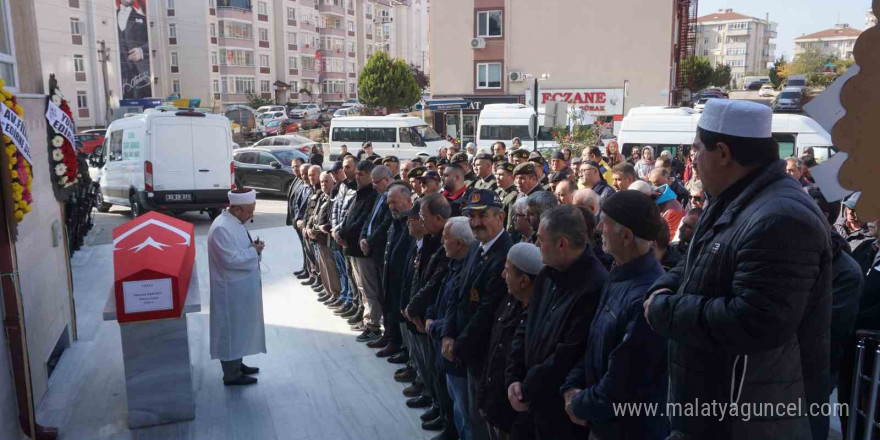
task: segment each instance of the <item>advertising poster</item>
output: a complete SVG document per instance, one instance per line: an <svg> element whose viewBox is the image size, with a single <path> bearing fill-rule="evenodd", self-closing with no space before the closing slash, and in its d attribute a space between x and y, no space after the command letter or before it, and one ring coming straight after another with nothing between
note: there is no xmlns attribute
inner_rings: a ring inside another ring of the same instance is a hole
<svg viewBox="0 0 880 440"><path fill-rule="evenodd" d="M146 0L110 0L115 2L116 10L116 18L119 46L118 58L120 65L120 72L122 91L122 99L132 99L147 98L152 96L152 77L150 67L150 54Z"/></svg>

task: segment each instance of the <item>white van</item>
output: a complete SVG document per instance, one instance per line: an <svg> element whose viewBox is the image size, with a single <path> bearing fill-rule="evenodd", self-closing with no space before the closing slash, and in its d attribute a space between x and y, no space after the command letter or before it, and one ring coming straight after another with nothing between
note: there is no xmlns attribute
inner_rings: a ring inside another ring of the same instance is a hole
<svg viewBox="0 0 880 440"><path fill-rule="evenodd" d="M421 118L406 116L355 116L353 117L335 117L331 120L330 141L331 153L324 157L339 154L342 145L346 145L349 152L356 154L360 149L362 144L368 140L372 143L374 153L384 157L391 155L396 156L401 159L407 159L421 155L436 156L440 147L451 147L451 143L445 140L439 135Z"/></svg>
<svg viewBox="0 0 880 440"><path fill-rule="evenodd" d="M491 151L492 145L498 141L503 141L509 149L514 138L520 138L524 147L531 149L534 143L529 133L529 126L531 118L534 113L533 108L520 104L487 104L482 109L479 116L477 132L477 150ZM546 149L559 147L554 140L549 128L543 128L539 129L538 144L538 149ZM538 123L542 126L544 117L539 108Z"/></svg>
<svg viewBox="0 0 880 440"><path fill-rule="evenodd" d="M698 122L701 114L689 108L645 107L638 107L630 110L622 122L618 138L621 154L628 158L635 147L654 146L655 157L663 150L668 150L675 155L682 145L688 148L694 141ZM779 144L780 157L785 158L794 155L800 156L807 147L813 147L817 161L821 161L836 153L836 148L832 146L831 136L812 119L806 116L793 114L773 114L772 127L773 136Z"/></svg>
<svg viewBox="0 0 880 440"><path fill-rule="evenodd" d="M207 212L213 220L228 203L227 193L234 183L234 168L232 156L232 143L229 120L225 116L183 110L150 113L113 121L107 131L104 146L104 161L100 182L101 192L99 209L105 212L113 205L130 206L134 217L150 210L164 210L172 212L197 211Z"/></svg>

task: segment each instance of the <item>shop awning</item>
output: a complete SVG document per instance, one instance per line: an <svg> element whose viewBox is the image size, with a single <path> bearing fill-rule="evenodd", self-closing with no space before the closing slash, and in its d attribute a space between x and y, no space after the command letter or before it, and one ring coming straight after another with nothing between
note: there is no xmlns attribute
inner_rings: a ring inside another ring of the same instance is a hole
<svg viewBox="0 0 880 440"><path fill-rule="evenodd" d="M423 101L427 108L427 109L435 111L441 110L453 110L466 109L470 108L470 101L459 98L451 98L449 99L441 99L429 100ZM415 106L415 110L422 110L423 103L421 102Z"/></svg>

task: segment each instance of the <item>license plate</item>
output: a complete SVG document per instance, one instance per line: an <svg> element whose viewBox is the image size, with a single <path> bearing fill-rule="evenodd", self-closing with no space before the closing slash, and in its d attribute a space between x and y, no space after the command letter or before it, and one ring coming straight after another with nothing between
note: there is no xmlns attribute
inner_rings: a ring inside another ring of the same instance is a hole
<svg viewBox="0 0 880 440"><path fill-rule="evenodd" d="M165 196L165 200L170 202L185 201L191 201L192 199L192 195L190 194L166 194Z"/></svg>

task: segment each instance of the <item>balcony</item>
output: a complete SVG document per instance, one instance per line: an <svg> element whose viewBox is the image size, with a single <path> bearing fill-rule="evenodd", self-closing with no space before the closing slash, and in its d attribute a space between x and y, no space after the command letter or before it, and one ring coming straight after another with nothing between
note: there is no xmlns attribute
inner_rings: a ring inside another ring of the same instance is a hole
<svg viewBox="0 0 880 440"><path fill-rule="evenodd" d="M317 28L315 24L305 21L300 21L299 24L299 28L304 31L315 32L317 32Z"/></svg>
<svg viewBox="0 0 880 440"><path fill-rule="evenodd" d="M324 72L322 76L322 79L328 79L326 80L334 79L341 80L346 78L346 74L342 72Z"/></svg>
<svg viewBox="0 0 880 440"><path fill-rule="evenodd" d="M345 93L323 93L322 98L325 103L328 102L339 102L344 101L345 97Z"/></svg>
<svg viewBox="0 0 880 440"><path fill-rule="evenodd" d="M251 9L244 9L235 7L227 6L221 6L217 8L217 14L218 18L225 18L241 20L252 22L253 18L253 13Z"/></svg>
<svg viewBox="0 0 880 440"><path fill-rule="evenodd" d="M771 31L765 31L764 35L766 39L767 38L777 38L777 31L773 30Z"/></svg>
<svg viewBox="0 0 880 440"><path fill-rule="evenodd" d="M316 70L306 69L302 69L300 73L301 78L306 78L317 79L318 75Z"/></svg>
<svg viewBox="0 0 880 440"><path fill-rule="evenodd" d="M342 28L328 27L320 27L317 32L321 35L345 37L346 33Z"/></svg>
<svg viewBox="0 0 880 440"><path fill-rule="evenodd" d="M334 15L344 17L345 13L345 9L341 5L339 6L331 4L317 4L317 9L320 13L325 14Z"/></svg>
<svg viewBox="0 0 880 440"><path fill-rule="evenodd" d="M227 38L221 37L219 40L219 45L225 47L237 48L248 49L253 49L253 39Z"/></svg>
<svg viewBox="0 0 880 440"><path fill-rule="evenodd" d="M306 55L314 56L316 54L317 48L313 46L306 44L307 45L300 46L300 50L299 50L301 54Z"/></svg>
<svg viewBox="0 0 880 440"><path fill-rule="evenodd" d="M253 66L227 66L221 65L219 68L219 73L222 75L254 75L255 71Z"/></svg>
<svg viewBox="0 0 880 440"><path fill-rule="evenodd" d="M744 36L749 34L749 29L747 28L735 29L731 29L729 27L726 33L727 36Z"/></svg>

